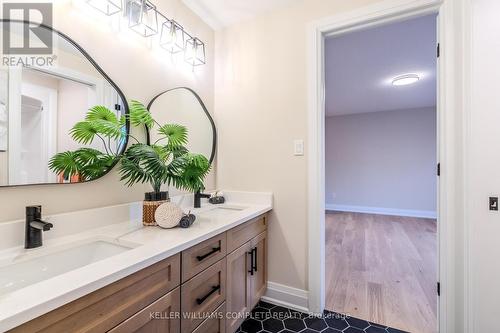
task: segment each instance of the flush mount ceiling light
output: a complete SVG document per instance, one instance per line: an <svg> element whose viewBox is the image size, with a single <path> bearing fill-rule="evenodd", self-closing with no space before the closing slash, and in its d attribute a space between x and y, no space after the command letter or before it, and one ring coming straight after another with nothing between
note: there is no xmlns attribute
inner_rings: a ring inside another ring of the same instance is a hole
<svg viewBox="0 0 500 333"><path fill-rule="evenodd" d="M392 85L395 86L401 86L410 85L415 83L419 81L420 77L416 74L406 74L394 78L392 81Z"/></svg>

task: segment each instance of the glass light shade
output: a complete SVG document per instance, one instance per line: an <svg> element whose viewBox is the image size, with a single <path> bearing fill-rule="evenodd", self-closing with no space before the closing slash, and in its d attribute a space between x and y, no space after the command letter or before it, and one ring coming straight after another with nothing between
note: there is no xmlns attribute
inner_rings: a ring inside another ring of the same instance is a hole
<svg viewBox="0 0 500 333"><path fill-rule="evenodd" d="M127 12L128 10L129 28L130 28L142 36L147 37L154 35L158 32L158 23L156 6L155 6L150 2L146 0L129 0L128 5Z"/></svg>
<svg viewBox="0 0 500 333"><path fill-rule="evenodd" d="M122 0L86 0L87 4L105 14L106 15L110 16L118 13L121 12L122 8Z"/></svg>
<svg viewBox="0 0 500 333"><path fill-rule="evenodd" d="M186 42L185 59L186 62L193 66L197 66L205 64L206 61L205 56L205 46L203 42L194 36L193 38L189 38Z"/></svg>
<svg viewBox="0 0 500 333"><path fill-rule="evenodd" d="M394 78L392 82L393 85L396 86L401 86L410 85L418 82L420 78L417 74L406 74Z"/></svg>
<svg viewBox="0 0 500 333"><path fill-rule="evenodd" d="M185 46L185 34L183 28L178 23L173 20L167 20L162 25L160 40L160 46L166 50L173 54L183 51Z"/></svg>

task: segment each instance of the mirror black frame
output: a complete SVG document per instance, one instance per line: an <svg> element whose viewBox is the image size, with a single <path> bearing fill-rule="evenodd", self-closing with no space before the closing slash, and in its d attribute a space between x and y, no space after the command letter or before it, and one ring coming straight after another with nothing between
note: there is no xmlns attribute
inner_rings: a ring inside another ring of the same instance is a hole
<svg viewBox="0 0 500 333"><path fill-rule="evenodd" d="M209 160L209 162L211 165L215 157L217 142L217 130L213 119L209 112L200 96L192 89L187 87L177 87L170 89L166 90L158 94L148 103L147 108L149 113L152 106L156 99L157 99L164 94L176 90L185 89L192 93L196 98L202 107L205 113L211 124L212 129L213 133L212 150ZM146 130L147 144L150 145L151 139L149 129L145 127Z"/></svg>
<svg viewBox="0 0 500 333"><path fill-rule="evenodd" d="M0 19L0 23L3 29L4 24L13 22L14 23L31 24L39 26L55 33L67 41L79 51L109 83L116 91L123 102L124 112L126 119L125 126L127 135L126 136L122 146L118 155L123 154L128 145L130 131L129 108L127 100L121 90L96 62L79 44L67 35L50 26L42 23L32 22L24 20L6 19ZM99 179L107 175L116 165L121 160L117 157L108 170L98 177L88 180L72 183L44 183L26 184L4 185L0 185L0 188L28 186L55 185L73 185L91 182Z"/></svg>

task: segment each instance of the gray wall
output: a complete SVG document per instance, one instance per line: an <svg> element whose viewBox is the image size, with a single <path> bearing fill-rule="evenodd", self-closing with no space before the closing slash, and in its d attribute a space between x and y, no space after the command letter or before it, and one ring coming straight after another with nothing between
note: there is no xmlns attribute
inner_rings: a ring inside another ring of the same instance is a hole
<svg viewBox="0 0 500 333"><path fill-rule="evenodd" d="M436 209L436 108L418 109L380 112L326 117L326 201L327 209L362 211L414 216L434 216Z"/></svg>

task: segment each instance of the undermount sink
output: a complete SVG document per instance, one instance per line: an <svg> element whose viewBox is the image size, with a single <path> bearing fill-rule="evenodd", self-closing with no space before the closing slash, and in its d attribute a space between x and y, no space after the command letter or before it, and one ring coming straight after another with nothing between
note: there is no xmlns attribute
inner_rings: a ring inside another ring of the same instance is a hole
<svg viewBox="0 0 500 333"><path fill-rule="evenodd" d="M82 267L93 263L127 251L137 246L137 244L127 243L124 244L110 240L93 239L86 242L81 242L77 245L63 246L52 249L43 248L29 251L15 257L0 265L0 296L22 288Z"/></svg>
<svg viewBox="0 0 500 333"><path fill-rule="evenodd" d="M210 218L217 218L224 217L237 213L242 210L246 208L242 207L238 207L218 206L220 207L215 207L209 210L201 212L197 214L201 217Z"/></svg>

